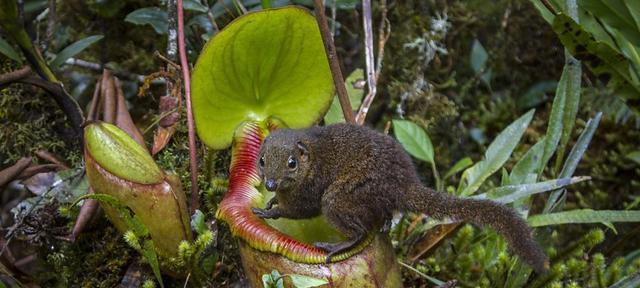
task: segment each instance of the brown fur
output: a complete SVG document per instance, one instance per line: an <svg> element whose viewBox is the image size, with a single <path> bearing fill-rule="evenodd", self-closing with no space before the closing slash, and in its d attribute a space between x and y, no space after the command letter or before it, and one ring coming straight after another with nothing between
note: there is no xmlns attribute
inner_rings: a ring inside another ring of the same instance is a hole
<svg viewBox="0 0 640 288"><path fill-rule="evenodd" d="M276 194L265 209L254 208L254 213L264 218L277 218L281 217L297 219L308 218L324 214L332 225L349 238L344 242L315 244L329 252L328 261L332 255L348 249L362 240L370 232L381 228L392 216L392 212L398 209L424 213L438 219L449 217L492 227L506 239L512 249L539 272L545 269L546 257L539 245L535 242L527 225L514 210L492 201L486 200L459 199L449 194L438 192L426 187L421 183L410 158L393 138L365 127L348 124L339 124L325 127L314 127L303 130L280 129L273 132L265 140L260 153L259 170L264 181L270 181ZM295 168L289 167L289 158L295 159Z"/></svg>

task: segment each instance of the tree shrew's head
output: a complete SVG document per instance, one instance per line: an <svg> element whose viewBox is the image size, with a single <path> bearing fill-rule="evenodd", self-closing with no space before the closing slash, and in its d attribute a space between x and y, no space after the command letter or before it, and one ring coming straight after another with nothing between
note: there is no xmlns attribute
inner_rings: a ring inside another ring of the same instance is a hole
<svg viewBox="0 0 640 288"><path fill-rule="evenodd" d="M267 190L273 192L277 191L284 192L297 188L309 171L310 161L310 156L308 143L303 140L303 135L301 131L286 129L280 129L271 133L263 142L257 164L260 176Z"/></svg>

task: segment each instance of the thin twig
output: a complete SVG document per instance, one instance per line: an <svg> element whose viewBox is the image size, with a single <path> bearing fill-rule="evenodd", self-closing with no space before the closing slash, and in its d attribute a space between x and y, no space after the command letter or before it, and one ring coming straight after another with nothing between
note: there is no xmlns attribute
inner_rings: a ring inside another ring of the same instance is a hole
<svg viewBox="0 0 640 288"><path fill-rule="evenodd" d="M340 66L338 56L336 52L332 37L327 24L327 21L322 0L314 0L315 14L321 34L325 49L329 62L334 83L345 119L350 123L355 123L355 118L353 113Z"/></svg>
<svg viewBox="0 0 640 288"><path fill-rule="evenodd" d="M335 36L336 27L336 23L337 7L337 0L332 0L331 13L332 24L331 27L331 34L333 40Z"/></svg>
<svg viewBox="0 0 640 288"><path fill-rule="evenodd" d="M558 13L556 9L553 6L548 0L541 0L542 4L554 15L558 15Z"/></svg>
<svg viewBox="0 0 640 288"><path fill-rule="evenodd" d="M375 64L373 45L372 18L371 0L362 0L363 12L362 10L363 18L364 37L365 51L366 73L368 89L368 93L365 98L357 116L356 117L356 123L363 124L367 112L376 93Z"/></svg>
<svg viewBox="0 0 640 288"><path fill-rule="evenodd" d="M14 82L17 82L18 80L23 78L31 74L32 72L31 68L28 65L24 67L4 74L0 74L0 88L1 88Z"/></svg>
<svg viewBox="0 0 640 288"><path fill-rule="evenodd" d="M97 63L81 59L74 58L70 58L65 60L65 64L70 65L101 72L104 68L111 70L114 75L121 78L139 82L144 82L144 77L146 76L126 71L120 69L116 69L110 65L104 65ZM153 84L164 84L164 81L157 81Z"/></svg>
<svg viewBox="0 0 640 288"><path fill-rule="evenodd" d="M367 83L369 91L364 99L356 117L356 122L359 124L363 124L369 109L375 97L377 90L376 83L380 73L382 65L382 61L384 54L384 47L388 38L389 33L385 33L385 27L388 27L386 19L387 10L386 5L386 1L381 0L382 17L379 29L378 52L378 59L377 64L375 61L373 47L372 16L371 0L363 0L363 26L365 34L365 53L367 76Z"/></svg>
<svg viewBox="0 0 640 288"><path fill-rule="evenodd" d="M190 83L189 65L186 54L185 36L184 27L184 21L183 0L177 0L178 28L178 42L181 67L182 67L184 88L185 92L185 98L187 113L187 120L189 144L190 167L191 173L191 211L192 213L199 208L197 176L197 166L195 132L193 116L191 104Z"/></svg>
<svg viewBox="0 0 640 288"><path fill-rule="evenodd" d="M171 66L177 70L181 70L181 66L177 64L172 60L167 57L166 57L159 52L155 50L154 55L162 60L167 63L167 65Z"/></svg>

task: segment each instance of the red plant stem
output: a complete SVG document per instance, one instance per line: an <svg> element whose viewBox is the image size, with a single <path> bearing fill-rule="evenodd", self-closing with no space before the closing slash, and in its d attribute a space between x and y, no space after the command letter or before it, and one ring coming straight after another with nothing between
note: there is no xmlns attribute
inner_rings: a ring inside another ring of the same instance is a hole
<svg viewBox="0 0 640 288"><path fill-rule="evenodd" d="M184 29L184 21L183 0L177 0L178 30L178 40L180 63L182 69L184 84L186 108L187 110L187 119L189 146L190 165L191 175L191 213L192 213L199 208L199 203L197 179L197 166L195 132L193 116L191 104L189 66L186 54L185 36Z"/></svg>

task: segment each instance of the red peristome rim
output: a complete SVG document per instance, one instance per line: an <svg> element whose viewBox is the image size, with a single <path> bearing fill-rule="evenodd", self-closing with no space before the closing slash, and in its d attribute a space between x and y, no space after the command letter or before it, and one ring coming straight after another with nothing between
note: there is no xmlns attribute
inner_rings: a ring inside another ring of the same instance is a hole
<svg viewBox="0 0 640 288"><path fill-rule="evenodd" d="M228 223L233 235L242 239L255 249L280 254L293 261L311 264L325 263L327 255L324 251L305 243L299 241L281 232L266 224L264 220L258 217L251 211L251 207L256 207L263 202L262 195L256 187L261 184L256 165L262 141L268 133L268 129L274 126L260 122L245 122L238 129L234 138L228 190L217 211L216 217ZM340 261L355 255L368 245L372 237L367 241L365 241L355 249L332 257L332 261Z"/></svg>

